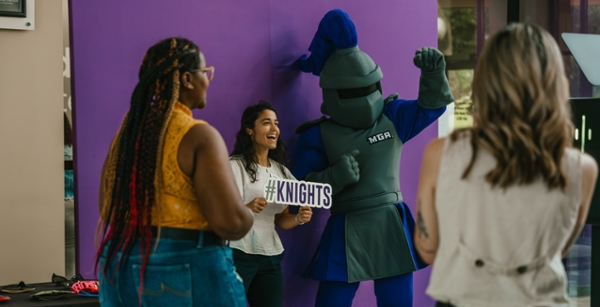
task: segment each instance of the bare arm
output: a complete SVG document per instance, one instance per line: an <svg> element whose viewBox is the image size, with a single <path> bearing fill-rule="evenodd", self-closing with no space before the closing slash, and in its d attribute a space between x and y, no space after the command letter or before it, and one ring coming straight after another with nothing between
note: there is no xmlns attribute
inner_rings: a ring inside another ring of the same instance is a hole
<svg viewBox="0 0 600 307"><path fill-rule="evenodd" d="M596 161L592 157L587 154L583 154L581 157L582 176L581 180L582 184L581 199L576 224L565 246L562 251L562 257L565 257L576 240L585 224L594 190L596 183L598 168Z"/></svg>
<svg viewBox="0 0 600 307"><path fill-rule="evenodd" d="M189 175L192 179L199 205L211 229L221 238L229 240L236 240L242 238L251 228L253 221L253 216L243 203L234 178L225 143L217 130L209 125L203 124L192 127L184 137L180 145L178 156L178 161L183 172Z"/></svg>
<svg viewBox="0 0 600 307"><path fill-rule="evenodd" d="M308 206L302 206L299 210L297 215L289 213L289 207L287 207L282 213L275 215L275 225L282 229L287 230L299 226L298 221L302 223L307 223L311 220L312 214L312 209Z"/></svg>
<svg viewBox="0 0 600 307"><path fill-rule="evenodd" d="M423 261L428 264L432 264L435 259L439 244L438 224L437 213L435 209L435 192L442 150L443 150L444 139L438 139L429 143L425 150L422 162L417 197L417 213L414 237L415 246Z"/></svg>

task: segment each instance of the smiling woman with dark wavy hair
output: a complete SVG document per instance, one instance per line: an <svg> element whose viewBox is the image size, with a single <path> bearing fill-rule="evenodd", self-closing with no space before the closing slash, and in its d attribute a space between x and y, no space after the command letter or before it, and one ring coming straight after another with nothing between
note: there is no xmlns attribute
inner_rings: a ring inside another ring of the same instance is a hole
<svg viewBox="0 0 600 307"><path fill-rule="evenodd" d="M479 59L473 82L474 127L455 131L450 137L432 141L425 150L418 191L417 218L414 238L417 249L424 261L434 264L427 293L439 302L437 306L567 306L569 301L566 291L566 276L561 260L571 247L584 225L597 176L597 165L592 157L572 147L572 129L568 85L559 48L550 34L538 26L525 24L513 24L493 35L487 42Z"/></svg>
<svg viewBox="0 0 600 307"><path fill-rule="evenodd" d="M253 307L281 307L283 302L283 278L280 263L283 259L284 249L275 227L286 230L302 225L310 221L312 214L311 208L307 206L301 206L297 214L291 214L287 205L268 201L264 196L264 188L270 178L295 179L288 169L283 165L286 161L285 145L280 136L279 121L274 107L264 100L246 108L242 116L240 129L237 134L234 148L230 161L239 190L246 205L253 213L256 221L246 236L240 240L230 242L233 252L234 261L237 271L242 277L249 305Z"/></svg>

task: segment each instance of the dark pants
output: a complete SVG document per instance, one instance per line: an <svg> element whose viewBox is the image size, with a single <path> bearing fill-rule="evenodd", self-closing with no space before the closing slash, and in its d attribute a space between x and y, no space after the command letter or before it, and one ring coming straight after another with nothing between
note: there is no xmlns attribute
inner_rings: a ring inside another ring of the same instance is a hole
<svg viewBox="0 0 600 307"><path fill-rule="evenodd" d="M438 307L456 307L453 305L441 302L437 302L435 306Z"/></svg>
<svg viewBox="0 0 600 307"><path fill-rule="evenodd" d="M283 278L280 263L283 257L283 253L279 255L270 256L247 254L237 249L233 249L233 254L234 264L239 275L242 277L248 302L251 307L281 307L283 302Z"/></svg>
<svg viewBox="0 0 600 307"><path fill-rule="evenodd" d="M413 272L405 274L379 279L374 280L374 290L378 307L413 307ZM351 283L343 282L325 281L320 283L317 293L315 307L351 307L356 292L359 286L360 282L355 282Z"/></svg>

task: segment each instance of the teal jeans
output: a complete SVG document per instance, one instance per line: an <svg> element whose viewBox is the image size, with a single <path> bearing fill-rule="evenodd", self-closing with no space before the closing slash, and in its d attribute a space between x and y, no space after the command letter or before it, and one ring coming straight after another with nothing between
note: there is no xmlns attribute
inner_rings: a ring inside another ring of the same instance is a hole
<svg viewBox="0 0 600 307"><path fill-rule="evenodd" d="M100 260L100 270L99 274L100 288L99 299L101 306L184 306L223 307L246 307L246 302L243 284L233 265L232 253L230 247L218 245L203 245L195 241L161 238L155 251L153 241L151 253L145 270L140 304L139 288L141 279L141 263L139 242L132 247L130 255L124 257L120 266L115 272L115 266L118 262L119 255L108 264L103 256Z"/></svg>

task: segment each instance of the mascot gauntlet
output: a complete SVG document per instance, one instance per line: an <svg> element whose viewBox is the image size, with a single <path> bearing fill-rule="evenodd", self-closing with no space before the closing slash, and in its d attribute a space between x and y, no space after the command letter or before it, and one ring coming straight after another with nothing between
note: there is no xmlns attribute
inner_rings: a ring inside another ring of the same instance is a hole
<svg viewBox="0 0 600 307"><path fill-rule="evenodd" d="M413 61L416 67L420 68L421 72L419 88L418 104L424 108L435 109L442 107L454 101L447 78L445 74L445 67L446 65L444 55L438 50L434 48L422 48L417 50Z"/></svg>
<svg viewBox="0 0 600 307"><path fill-rule="evenodd" d="M332 195L334 195L343 189L347 185L358 182L360 176L358 163L354 158L359 152L358 150L354 150L341 156L339 160L321 172L308 173L305 179L308 181L324 183L330 184L332 188Z"/></svg>

